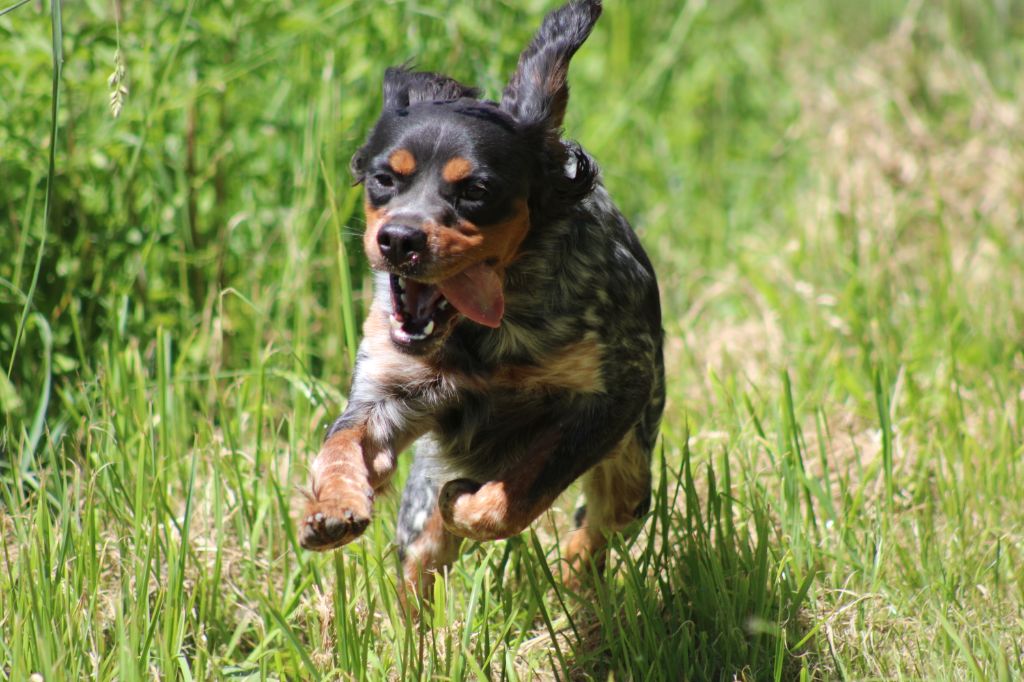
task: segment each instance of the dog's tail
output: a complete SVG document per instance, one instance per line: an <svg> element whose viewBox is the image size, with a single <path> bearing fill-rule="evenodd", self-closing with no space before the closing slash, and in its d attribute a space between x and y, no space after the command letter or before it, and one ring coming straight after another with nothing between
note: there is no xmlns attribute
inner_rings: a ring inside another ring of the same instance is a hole
<svg viewBox="0 0 1024 682"><path fill-rule="evenodd" d="M601 0L575 0L548 14L533 39L520 56L517 67L503 93L501 107L517 119L523 125L529 127L540 126L553 131L560 130L568 102L567 72L572 57L589 36L602 11Z"/></svg>

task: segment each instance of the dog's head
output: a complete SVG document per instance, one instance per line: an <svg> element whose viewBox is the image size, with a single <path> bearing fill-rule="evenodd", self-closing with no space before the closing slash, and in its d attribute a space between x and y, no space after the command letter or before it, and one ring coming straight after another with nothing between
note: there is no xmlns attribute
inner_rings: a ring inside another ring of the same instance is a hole
<svg viewBox="0 0 1024 682"><path fill-rule="evenodd" d="M561 141L561 128L568 100L567 73L570 59L589 34L601 11L600 0L575 0L548 15L537 34L523 53L499 103L478 99L478 91L443 75L390 67L384 77L382 114L364 146L354 156L350 165L357 182L365 185L366 230L363 243L373 269L391 274L391 340L403 350L419 354L436 348L461 318L490 327L499 328L504 311L504 269L518 257L527 233L560 216L592 190L596 170L579 147Z"/></svg>

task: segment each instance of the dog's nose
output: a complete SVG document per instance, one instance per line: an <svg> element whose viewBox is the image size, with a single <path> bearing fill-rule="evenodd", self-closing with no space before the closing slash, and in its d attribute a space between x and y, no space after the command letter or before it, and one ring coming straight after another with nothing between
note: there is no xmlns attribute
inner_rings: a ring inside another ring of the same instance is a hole
<svg viewBox="0 0 1024 682"><path fill-rule="evenodd" d="M427 246L426 232L418 228L401 224L386 224L378 231L377 240L381 253L388 261L397 266L416 261L424 254Z"/></svg>

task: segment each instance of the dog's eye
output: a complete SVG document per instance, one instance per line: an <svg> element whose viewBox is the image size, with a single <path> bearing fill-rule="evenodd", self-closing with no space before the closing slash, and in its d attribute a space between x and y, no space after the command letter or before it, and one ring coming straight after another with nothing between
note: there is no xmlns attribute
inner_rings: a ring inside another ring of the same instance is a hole
<svg viewBox="0 0 1024 682"><path fill-rule="evenodd" d="M488 188L484 182L480 181L471 181L464 186L460 192L460 198L469 201L481 201L488 195Z"/></svg>
<svg viewBox="0 0 1024 682"><path fill-rule="evenodd" d="M392 176L385 173L377 173L372 178L373 182L380 188L386 190L393 188L395 184L395 180Z"/></svg>

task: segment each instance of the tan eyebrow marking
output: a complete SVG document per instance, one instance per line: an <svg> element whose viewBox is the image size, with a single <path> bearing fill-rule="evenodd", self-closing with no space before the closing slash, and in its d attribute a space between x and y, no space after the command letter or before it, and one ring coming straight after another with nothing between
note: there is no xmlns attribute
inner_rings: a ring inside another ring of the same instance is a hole
<svg viewBox="0 0 1024 682"><path fill-rule="evenodd" d="M462 157L453 157L444 166L442 172L442 178L449 183L456 183L468 177L471 173L473 169L472 163L468 160Z"/></svg>
<svg viewBox="0 0 1024 682"><path fill-rule="evenodd" d="M391 153L388 158L388 162L391 168L396 174L403 175L411 175L416 169L416 160L410 151L404 148L400 148Z"/></svg>

